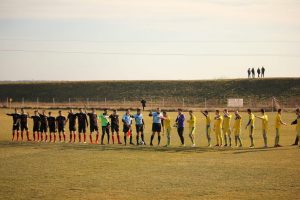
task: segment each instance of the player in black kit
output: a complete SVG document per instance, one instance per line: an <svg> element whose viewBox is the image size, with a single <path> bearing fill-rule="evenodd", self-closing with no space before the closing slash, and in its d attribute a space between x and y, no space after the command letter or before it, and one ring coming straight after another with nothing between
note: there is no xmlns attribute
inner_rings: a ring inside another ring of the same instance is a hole
<svg viewBox="0 0 300 200"><path fill-rule="evenodd" d="M41 119L39 115L37 110L35 110L34 113L34 115L29 118L33 119L33 141L41 142L39 141L41 141L40 138L40 133L41 123Z"/></svg>
<svg viewBox="0 0 300 200"><path fill-rule="evenodd" d="M92 136L93 132L96 132L96 144L98 144L99 134L98 121L98 117L96 113L96 110L93 108L91 113L88 113L90 124L90 143L93 144L93 140Z"/></svg>
<svg viewBox="0 0 300 200"><path fill-rule="evenodd" d="M71 143L72 141L72 135L73 137L73 142L75 142L76 140L76 115L73 111L73 109L70 109L69 113L68 114L66 124L69 120L69 125L70 139L69 143Z"/></svg>
<svg viewBox="0 0 300 200"><path fill-rule="evenodd" d="M59 137L59 141L62 142L62 135L65 143L66 142L65 127L66 121L66 117L62 115L62 112L60 111L58 111L59 115L60 116L56 117L57 126Z"/></svg>
<svg viewBox="0 0 300 200"><path fill-rule="evenodd" d="M41 141L44 141L44 134L45 136L45 143L48 139L47 131L48 127L47 118L48 116L46 115L46 111L44 110L43 109L42 114L40 112L39 114L41 122L40 131L40 135Z"/></svg>
<svg viewBox="0 0 300 200"><path fill-rule="evenodd" d="M31 141L30 137L29 136L28 122L29 114L24 112L26 111L22 108L21 111L20 119L21 127L21 140L23 141L24 130L25 132L26 130L27 141Z"/></svg>
<svg viewBox="0 0 300 200"><path fill-rule="evenodd" d="M52 135L54 135L54 142L56 142L56 118L52 116L52 113L51 112L47 113L50 115L47 118L49 130L49 135L50 139L49 142L52 142Z"/></svg>
<svg viewBox="0 0 300 200"><path fill-rule="evenodd" d="M79 142L81 142L81 135L83 132L84 136L84 143L86 143L86 127L88 126L88 122L86 113L84 113L82 108L80 108L79 113L76 114L76 116L78 120L78 128L79 138Z"/></svg>
<svg viewBox="0 0 300 200"><path fill-rule="evenodd" d="M20 114L19 114L17 109L15 107L15 112L10 114L7 113L8 116L12 116L13 120L12 133L12 140L13 142L16 134L17 136L17 142L19 138L20 122Z"/></svg>
<svg viewBox="0 0 300 200"><path fill-rule="evenodd" d="M113 110L113 115L112 113L109 117L111 120L111 125L112 139L113 145L115 140L114 136L115 131L116 132L118 141L118 144L122 144L120 140L119 129L119 115L117 114L117 110Z"/></svg>

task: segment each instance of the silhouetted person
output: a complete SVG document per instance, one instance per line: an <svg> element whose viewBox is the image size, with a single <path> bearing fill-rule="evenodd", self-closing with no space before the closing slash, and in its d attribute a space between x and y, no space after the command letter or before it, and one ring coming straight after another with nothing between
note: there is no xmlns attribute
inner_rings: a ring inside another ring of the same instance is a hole
<svg viewBox="0 0 300 200"><path fill-rule="evenodd" d="M249 67L247 73L248 71L248 78L252 77L251 76L251 69Z"/></svg>
<svg viewBox="0 0 300 200"><path fill-rule="evenodd" d="M260 75L261 71L259 67L257 70L258 78L260 78Z"/></svg>
<svg viewBox="0 0 300 200"><path fill-rule="evenodd" d="M265 69L262 65L261 72L261 77L264 78L265 70Z"/></svg>
<svg viewBox="0 0 300 200"><path fill-rule="evenodd" d="M146 106L146 100L142 99L141 102L143 108L143 112Z"/></svg>
<svg viewBox="0 0 300 200"><path fill-rule="evenodd" d="M252 73L252 78L255 78L255 69L253 67L251 71Z"/></svg>

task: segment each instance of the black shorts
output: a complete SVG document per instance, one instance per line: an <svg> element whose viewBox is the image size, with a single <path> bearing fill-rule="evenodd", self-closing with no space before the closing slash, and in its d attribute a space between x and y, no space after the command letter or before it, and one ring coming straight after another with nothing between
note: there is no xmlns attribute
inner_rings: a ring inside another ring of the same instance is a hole
<svg viewBox="0 0 300 200"><path fill-rule="evenodd" d="M41 125L40 130L40 132L45 133L47 133L47 126L45 125Z"/></svg>
<svg viewBox="0 0 300 200"><path fill-rule="evenodd" d="M76 126L74 125L69 125L69 131L71 132L75 132L76 130Z"/></svg>
<svg viewBox="0 0 300 200"><path fill-rule="evenodd" d="M144 131L144 127L141 123L141 125L136 125L136 131L137 133L142 132Z"/></svg>
<svg viewBox="0 0 300 200"><path fill-rule="evenodd" d="M153 123L152 126L152 132L156 132L160 133L161 131L161 124L159 123Z"/></svg>
<svg viewBox="0 0 300 200"><path fill-rule="evenodd" d="M25 131L24 130L28 131L28 125L26 124L21 124L21 131Z"/></svg>
<svg viewBox="0 0 300 200"><path fill-rule="evenodd" d="M123 127L123 131L124 133L128 133L130 131L128 130L132 130L131 129L130 125L129 127L125 125Z"/></svg>
<svg viewBox="0 0 300 200"><path fill-rule="evenodd" d="M54 126L49 126L49 132L51 133L55 133L56 131L56 127Z"/></svg>
<svg viewBox="0 0 300 200"><path fill-rule="evenodd" d="M119 126L113 125L111 127L111 131L112 133L117 132L118 134L119 130Z"/></svg>
<svg viewBox="0 0 300 200"><path fill-rule="evenodd" d="M109 134L110 132L110 126L102 126L102 134L106 134L105 133Z"/></svg>
<svg viewBox="0 0 300 200"><path fill-rule="evenodd" d="M90 130L91 134L93 132L98 132L98 126L90 125Z"/></svg>
<svg viewBox="0 0 300 200"><path fill-rule="evenodd" d="M20 126L18 125L13 125L12 130L15 131L19 131L20 130Z"/></svg>
<svg viewBox="0 0 300 200"><path fill-rule="evenodd" d="M65 127L63 126L58 126L58 133L64 132L63 133L65 132Z"/></svg>
<svg viewBox="0 0 300 200"><path fill-rule="evenodd" d="M33 132L40 132L40 126L33 126Z"/></svg>
<svg viewBox="0 0 300 200"><path fill-rule="evenodd" d="M78 132L81 133L86 133L86 126L84 125L79 125L78 128Z"/></svg>

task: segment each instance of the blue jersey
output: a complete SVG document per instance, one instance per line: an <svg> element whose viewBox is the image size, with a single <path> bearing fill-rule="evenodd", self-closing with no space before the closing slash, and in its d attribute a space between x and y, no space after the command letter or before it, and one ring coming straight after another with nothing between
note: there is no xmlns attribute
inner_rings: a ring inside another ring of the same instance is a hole
<svg viewBox="0 0 300 200"><path fill-rule="evenodd" d="M132 120L131 115L128 115L124 114L122 118L122 120L125 124L130 125L131 125Z"/></svg>
<svg viewBox="0 0 300 200"><path fill-rule="evenodd" d="M139 114L136 114L132 117L134 117L136 124L137 125L143 125L143 115L141 114L137 115Z"/></svg>
<svg viewBox="0 0 300 200"><path fill-rule="evenodd" d="M151 114L153 118L153 123L157 123L160 124L161 122L162 114L161 113L153 112L151 113L153 114Z"/></svg>

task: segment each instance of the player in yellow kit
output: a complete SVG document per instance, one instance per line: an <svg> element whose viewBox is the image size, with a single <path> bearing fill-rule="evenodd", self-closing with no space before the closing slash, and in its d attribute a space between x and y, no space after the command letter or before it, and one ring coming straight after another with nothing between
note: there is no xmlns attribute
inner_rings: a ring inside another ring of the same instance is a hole
<svg viewBox="0 0 300 200"><path fill-rule="evenodd" d="M239 147L242 147L242 144L240 136L241 132L242 123L242 119L241 116L240 116L238 111L235 111L235 119L233 128L233 132L235 137L235 144L236 148L238 146L237 144L239 141Z"/></svg>
<svg viewBox="0 0 300 200"><path fill-rule="evenodd" d="M222 128L223 118L220 114L220 111L218 110L216 110L215 115L216 113L214 124L214 131L216 135L216 142L217 142L216 146L222 146L222 138L223 140L222 133Z"/></svg>
<svg viewBox="0 0 300 200"><path fill-rule="evenodd" d="M249 133L250 143L250 147L248 148L254 148L254 141L253 137L254 127L255 121L255 117L251 110L252 109L247 109L247 112L249 116L249 120L247 124L246 129L249 127Z"/></svg>
<svg viewBox="0 0 300 200"><path fill-rule="evenodd" d="M195 147L195 137L194 137L196 126L196 119L195 115L194 115L192 110L189 111L190 119L186 121L189 123L189 136L191 140L192 144L192 147Z"/></svg>
<svg viewBox="0 0 300 200"><path fill-rule="evenodd" d="M263 109L261 109L261 112L262 116L256 116L254 117L258 118L262 120L262 132L264 143L264 147L266 148L268 147L267 142L268 125L268 117L265 113L265 110Z"/></svg>
<svg viewBox="0 0 300 200"><path fill-rule="evenodd" d="M171 122L170 117L166 114L168 113L164 111L163 114L163 127L166 133L167 139L167 144L164 146L166 147L170 146L171 142L170 139L171 141Z"/></svg>
<svg viewBox="0 0 300 200"><path fill-rule="evenodd" d="M232 116L232 114L231 116L226 108L223 113L224 114L223 123L223 131L224 141L224 145L225 147L228 146L227 139L228 136L229 144L230 148L231 146L231 129L230 124Z"/></svg>
<svg viewBox="0 0 300 200"><path fill-rule="evenodd" d="M200 112L206 117L206 135L208 142L208 147L211 147L211 134L210 136L211 132L211 117L210 117L208 112L206 109L204 112Z"/></svg>
<svg viewBox="0 0 300 200"><path fill-rule="evenodd" d="M278 109L278 112L275 119L275 126L276 130L275 143L274 147L283 147L279 144L281 129L281 125L286 125L284 126L288 125L284 122L283 122L281 117L282 111L281 109Z"/></svg>
<svg viewBox="0 0 300 200"><path fill-rule="evenodd" d="M296 125L296 134L297 132L296 136L296 139L294 145L299 145L300 148L300 141L299 143L300 139L300 109L298 109L300 108L296 109L296 113L297 117L296 120L291 123L291 125Z"/></svg>

